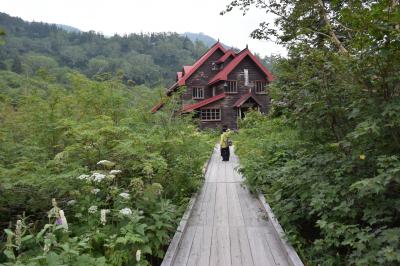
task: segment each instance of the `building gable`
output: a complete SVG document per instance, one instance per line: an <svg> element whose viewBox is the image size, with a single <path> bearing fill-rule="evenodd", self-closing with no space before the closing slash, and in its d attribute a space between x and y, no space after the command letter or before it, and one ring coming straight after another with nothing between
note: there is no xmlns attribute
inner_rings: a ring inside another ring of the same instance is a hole
<svg viewBox="0 0 400 266"><path fill-rule="evenodd" d="M208 85L212 85L220 81L225 81L229 79L228 76L244 59L250 59L254 64L261 72L269 82L273 80L273 76L272 75L252 53L247 49L247 48L243 50L228 64L217 74L209 81Z"/></svg>
<svg viewBox="0 0 400 266"><path fill-rule="evenodd" d="M268 81L268 78L264 73L257 65L249 56L247 56L243 58L241 62L236 65L233 69L227 76L227 80L235 80L244 79L243 76L244 72L243 74L244 69L248 69L249 81L253 81L258 80Z"/></svg>
<svg viewBox="0 0 400 266"><path fill-rule="evenodd" d="M218 42L212 46L206 53L189 68L187 73L185 72L183 77L179 80L178 79L178 84L181 86L186 85L186 80L190 78L194 73L198 71L198 69L204 65L205 63L210 61L209 58L219 51L221 57L225 52L225 48Z"/></svg>

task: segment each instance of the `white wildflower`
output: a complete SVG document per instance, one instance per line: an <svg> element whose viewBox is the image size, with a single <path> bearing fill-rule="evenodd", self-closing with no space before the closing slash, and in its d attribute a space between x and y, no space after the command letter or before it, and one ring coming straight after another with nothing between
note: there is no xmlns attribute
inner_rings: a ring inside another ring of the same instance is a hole
<svg viewBox="0 0 400 266"><path fill-rule="evenodd" d="M100 161L96 163L99 165L104 165L102 164L112 163L110 161L106 160L100 160Z"/></svg>
<svg viewBox="0 0 400 266"><path fill-rule="evenodd" d="M111 168L116 164L112 162L107 160L102 160L98 162L97 165L101 165L107 167L107 168Z"/></svg>
<svg viewBox="0 0 400 266"><path fill-rule="evenodd" d="M44 252L47 253L49 252L51 244L47 243L45 243L43 249Z"/></svg>
<svg viewBox="0 0 400 266"><path fill-rule="evenodd" d="M91 177L91 179L95 181L96 182L101 182L106 176L104 174L98 173L93 173Z"/></svg>
<svg viewBox="0 0 400 266"><path fill-rule="evenodd" d="M130 194L125 192L121 193L118 195L125 199L129 199L130 198Z"/></svg>
<svg viewBox="0 0 400 266"><path fill-rule="evenodd" d="M137 250L136 255L136 261L139 262L140 262L141 256L141 250Z"/></svg>
<svg viewBox="0 0 400 266"><path fill-rule="evenodd" d="M76 204L76 200L71 200L67 202L67 205L70 206Z"/></svg>
<svg viewBox="0 0 400 266"><path fill-rule="evenodd" d="M121 173L123 171L119 170L111 170L110 173L112 175L116 175Z"/></svg>
<svg viewBox="0 0 400 266"><path fill-rule="evenodd" d="M107 179L112 180L117 176L113 175L109 174L111 175L107 175Z"/></svg>
<svg viewBox="0 0 400 266"><path fill-rule="evenodd" d="M92 189L91 192L92 194L96 194L101 191L99 190L101 189L96 188Z"/></svg>
<svg viewBox="0 0 400 266"><path fill-rule="evenodd" d="M49 233L47 233L44 238L44 245L43 250L45 253L49 252L51 245L51 240L49 236Z"/></svg>
<svg viewBox="0 0 400 266"><path fill-rule="evenodd" d="M122 214L127 216L132 215L132 210L129 208L123 208L125 209L121 209L119 212Z"/></svg>
<svg viewBox="0 0 400 266"><path fill-rule="evenodd" d="M98 208L98 207L94 205L90 207L89 206L88 212L92 214L96 213Z"/></svg>
<svg viewBox="0 0 400 266"><path fill-rule="evenodd" d="M89 175L83 174L79 176L76 178L80 180L85 180L89 178Z"/></svg>
<svg viewBox="0 0 400 266"><path fill-rule="evenodd" d="M15 241L16 249L19 250L21 245L22 239L22 222L21 220L17 220L16 224L15 235Z"/></svg>
<svg viewBox="0 0 400 266"><path fill-rule="evenodd" d="M110 212L110 210L108 209L101 209L100 214L100 221L104 226L106 223L106 214Z"/></svg>
<svg viewBox="0 0 400 266"><path fill-rule="evenodd" d="M63 210L60 210L59 213L62 224L61 224L65 231L68 231L68 223Z"/></svg>

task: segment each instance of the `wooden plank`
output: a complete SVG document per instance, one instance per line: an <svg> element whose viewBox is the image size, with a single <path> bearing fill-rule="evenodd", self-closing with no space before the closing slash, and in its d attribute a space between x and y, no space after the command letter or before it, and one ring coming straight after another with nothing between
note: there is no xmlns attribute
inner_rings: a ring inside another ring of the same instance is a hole
<svg viewBox="0 0 400 266"><path fill-rule="evenodd" d="M214 155L214 158L212 159L209 174L207 177L206 181L209 182L216 182L216 178L217 178L216 172L218 168L218 164L217 160Z"/></svg>
<svg viewBox="0 0 400 266"><path fill-rule="evenodd" d="M214 226L213 229L212 242L211 247L210 262L209 266L230 266L231 264L230 244L229 235L229 227L227 226Z"/></svg>
<svg viewBox="0 0 400 266"><path fill-rule="evenodd" d="M183 215L179 225L169 246L162 263L161 265L164 266L168 266L172 264L178 252L183 238L186 231L188 227L188 220L192 211L194 205L196 201L196 194L192 196L191 200L190 200L185 212Z"/></svg>
<svg viewBox="0 0 400 266"><path fill-rule="evenodd" d="M210 183L208 184L209 188L207 191L207 198L204 199L208 202L204 205L204 211L201 216L204 220L203 225L213 226L214 222L215 211L216 199L217 183Z"/></svg>
<svg viewBox="0 0 400 266"><path fill-rule="evenodd" d="M237 187L237 183L228 183L227 185L226 183L227 189L227 196L229 224L231 226L244 226L245 224L239 199L236 188Z"/></svg>
<svg viewBox="0 0 400 266"><path fill-rule="evenodd" d="M276 266L273 256L266 242L266 240L263 236L263 233L261 229L260 231L260 227L247 227L247 231L251 250L253 261L255 266Z"/></svg>
<svg viewBox="0 0 400 266"><path fill-rule="evenodd" d="M290 265L287 259L287 256L281 246L281 245L280 241L276 238L276 236L273 231L272 226L271 224L268 224L268 226L264 228L262 228L267 245L268 244L274 259L276 265L283 266L288 266Z"/></svg>
<svg viewBox="0 0 400 266"><path fill-rule="evenodd" d="M203 229L203 233L201 242L200 253L199 258L197 264L193 265L194 266L196 265L201 266L205 266L210 264L211 247L212 241L213 227L211 226L204 226ZM187 264L189 265L187 266L193 266L191 265Z"/></svg>
<svg viewBox="0 0 400 266"><path fill-rule="evenodd" d="M239 227L238 228L238 236L240 243L241 256L242 264L244 266L250 266L254 265L253 259L247 232L246 227L241 227L243 226Z"/></svg>
<svg viewBox="0 0 400 266"><path fill-rule="evenodd" d="M222 225L229 226L228 207L227 195L226 191L227 185L226 183L215 183L217 184L216 197L215 207L214 226Z"/></svg>
<svg viewBox="0 0 400 266"><path fill-rule="evenodd" d="M192 245L186 265L190 266L197 265L198 261L200 257L202 240L204 231L204 227L202 226L195 226L196 230Z"/></svg>
<svg viewBox="0 0 400 266"><path fill-rule="evenodd" d="M265 226L265 220L263 220L262 214L259 209L257 203L256 205L257 202L248 191L248 190L241 186L242 185L237 184L237 191L241 208L246 226Z"/></svg>
<svg viewBox="0 0 400 266"><path fill-rule="evenodd" d="M231 155L230 161L225 164L225 182L234 182L233 169L234 163L232 161L232 157Z"/></svg>
<svg viewBox="0 0 400 266"><path fill-rule="evenodd" d="M271 232L273 232L275 236L279 241L281 248L284 253L289 265L294 266L302 266L304 265L297 253L293 247L286 239L283 229L279 223L272 210L268 203L266 202L265 197L261 194L259 194L259 200L263 206L267 214L271 230Z"/></svg>
<svg viewBox="0 0 400 266"><path fill-rule="evenodd" d="M179 250L175 258L173 265L180 266L186 266L194 238L196 230L196 227L190 226L189 226L185 232L183 236Z"/></svg>
<svg viewBox="0 0 400 266"><path fill-rule="evenodd" d="M207 191L209 188L208 183L204 183L200 191L200 193L197 197L197 199L192 211L191 218L190 216L189 223L191 225L200 225L204 224L202 222L204 219L201 217L203 213L205 206L204 206L206 203L205 199L207 192Z"/></svg>
<svg viewBox="0 0 400 266"><path fill-rule="evenodd" d="M230 226L229 229L230 247L231 261L231 265L234 266L242 266L242 254L240 244L239 234L238 227L236 226Z"/></svg>

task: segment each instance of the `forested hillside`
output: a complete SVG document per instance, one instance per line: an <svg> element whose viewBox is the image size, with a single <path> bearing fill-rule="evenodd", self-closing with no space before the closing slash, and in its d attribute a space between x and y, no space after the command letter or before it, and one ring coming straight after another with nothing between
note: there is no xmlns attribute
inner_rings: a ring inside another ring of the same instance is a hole
<svg viewBox="0 0 400 266"><path fill-rule="evenodd" d="M400 6L398 1L296 1L288 0L248 1L233 1L227 9L238 8L245 10L256 6L269 13L277 15L276 23L279 31L270 24L263 24L252 33L255 38L275 38L288 47L288 57L276 61L275 69L276 81L268 88L272 99L272 108L268 118L253 112L245 117L236 141L244 175L253 191L264 193L287 234L306 265L400 265L400 16Z"/></svg>
<svg viewBox="0 0 400 266"><path fill-rule="evenodd" d="M130 81L136 84L159 85L168 85L175 79L175 73L184 65L189 65L205 52L206 48L202 42L198 41L193 43L190 39L175 33L165 33L133 34L122 36L117 35L110 37L94 32L68 32L55 25L33 22L26 22L18 18L13 17L0 12L0 27L6 31L5 43L0 49L0 69L13 71L30 75L34 75L39 69L54 72L58 68L66 67L77 70L91 78L104 73L110 73L114 74L121 72L125 83Z"/></svg>

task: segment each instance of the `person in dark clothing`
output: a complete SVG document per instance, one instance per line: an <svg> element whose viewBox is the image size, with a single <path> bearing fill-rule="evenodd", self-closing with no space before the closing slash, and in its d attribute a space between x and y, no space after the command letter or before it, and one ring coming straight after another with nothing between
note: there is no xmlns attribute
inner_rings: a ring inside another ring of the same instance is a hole
<svg viewBox="0 0 400 266"><path fill-rule="evenodd" d="M229 137L231 133L231 132L227 127L223 127L221 136L220 141L220 149L223 162L224 161L229 161L230 154L229 143Z"/></svg>

